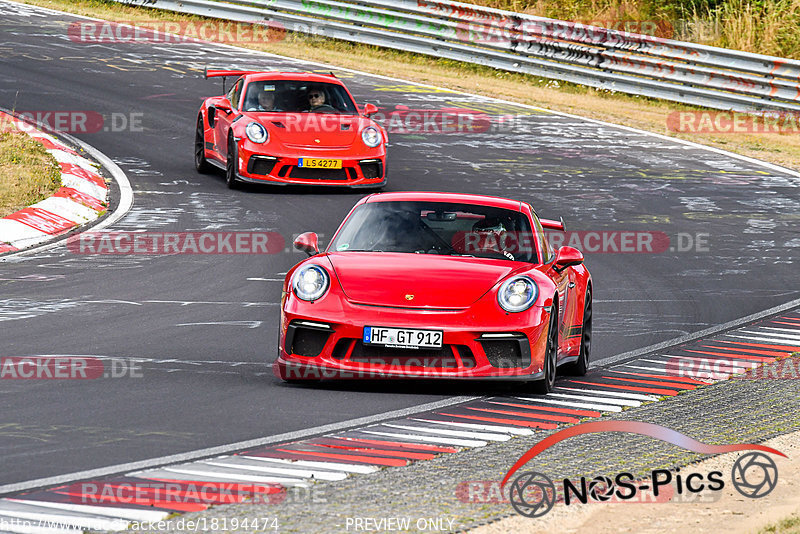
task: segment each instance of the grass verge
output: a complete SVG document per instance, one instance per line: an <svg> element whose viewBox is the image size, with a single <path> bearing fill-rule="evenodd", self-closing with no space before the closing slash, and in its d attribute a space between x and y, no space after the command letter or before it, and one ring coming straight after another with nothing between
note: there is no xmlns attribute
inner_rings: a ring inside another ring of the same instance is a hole
<svg viewBox="0 0 800 534"><path fill-rule="evenodd" d="M759 534L800 534L800 516L795 514L774 524L771 524L759 531Z"/></svg>
<svg viewBox="0 0 800 534"><path fill-rule="evenodd" d="M696 111L700 108L669 102L592 89L587 87L438 58L311 36L291 34L279 41L250 43L242 46L271 53L350 68L537 106L646 130L719 148L800 170L800 132L794 130L789 133L686 133L672 131L668 126L668 118L676 111ZM22 0L26 3L119 22L175 21L180 22L208 20L200 17L178 15L162 11L126 6L103 0ZM564 13L564 18L571 18L568 13Z"/></svg>
<svg viewBox="0 0 800 534"><path fill-rule="evenodd" d="M60 169L56 161L41 144L18 130L11 123L1 123L0 128L0 218L50 196L61 186Z"/></svg>

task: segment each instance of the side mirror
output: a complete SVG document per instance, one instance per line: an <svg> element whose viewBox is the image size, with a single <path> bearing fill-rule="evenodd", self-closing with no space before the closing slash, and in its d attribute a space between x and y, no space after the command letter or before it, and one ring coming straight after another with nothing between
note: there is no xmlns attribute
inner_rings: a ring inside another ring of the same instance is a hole
<svg viewBox="0 0 800 534"><path fill-rule="evenodd" d="M554 266L555 270L560 272L570 266L582 264L584 260L583 254L578 250L572 247L567 246L563 246L558 249Z"/></svg>
<svg viewBox="0 0 800 534"><path fill-rule="evenodd" d="M218 110L224 111L226 114L230 114L232 111L232 107L230 101L226 98L215 104L215 108Z"/></svg>
<svg viewBox="0 0 800 534"><path fill-rule="evenodd" d="M300 235L295 239L293 244L295 248L311 256L315 255L319 253L318 244L318 237L316 233L312 232L307 232Z"/></svg>
<svg viewBox="0 0 800 534"><path fill-rule="evenodd" d="M367 117L369 117L374 114L378 113L378 107L371 103L366 103L364 106L363 110L363 114Z"/></svg>

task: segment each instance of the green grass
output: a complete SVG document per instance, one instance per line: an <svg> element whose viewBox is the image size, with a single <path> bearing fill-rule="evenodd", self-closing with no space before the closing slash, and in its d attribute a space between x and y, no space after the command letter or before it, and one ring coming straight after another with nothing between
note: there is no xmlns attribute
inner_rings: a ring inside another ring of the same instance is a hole
<svg viewBox="0 0 800 534"><path fill-rule="evenodd" d="M758 534L800 534L800 516L795 514L776 523L767 526L758 531Z"/></svg>
<svg viewBox="0 0 800 534"><path fill-rule="evenodd" d="M0 218L50 196L61 186L60 168L55 159L48 153L42 145L24 133L18 131L6 123L0 130Z"/></svg>

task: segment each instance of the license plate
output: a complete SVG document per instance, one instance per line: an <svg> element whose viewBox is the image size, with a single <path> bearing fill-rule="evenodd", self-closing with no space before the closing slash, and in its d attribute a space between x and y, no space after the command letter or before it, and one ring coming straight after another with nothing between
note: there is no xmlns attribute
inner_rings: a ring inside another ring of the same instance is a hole
<svg viewBox="0 0 800 534"><path fill-rule="evenodd" d="M299 158L297 167L310 168L338 169L342 168L342 160L338 159L303 158Z"/></svg>
<svg viewBox="0 0 800 534"><path fill-rule="evenodd" d="M442 344L443 332L439 330L425 330L385 327L365 326L363 333L363 341L365 344L378 345L396 348L409 348L413 349L422 348L441 348Z"/></svg>

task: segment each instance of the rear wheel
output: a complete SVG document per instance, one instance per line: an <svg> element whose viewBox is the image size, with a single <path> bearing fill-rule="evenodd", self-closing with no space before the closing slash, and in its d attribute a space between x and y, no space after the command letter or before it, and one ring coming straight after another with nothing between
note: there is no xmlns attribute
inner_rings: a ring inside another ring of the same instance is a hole
<svg viewBox="0 0 800 534"><path fill-rule="evenodd" d="M579 376L584 376L588 370L591 350L592 330L592 296L591 289L587 287L582 326L582 332L579 359L565 367L568 374Z"/></svg>
<svg viewBox="0 0 800 534"><path fill-rule="evenodd" d="M226 182L229 189L234 189L238 188L238 183L236 179L236 160L237 156L236 151L236 144L232 136L228 139L228 146L226 162Z"/></svg>
<svg viewBox="0 0 800 534"><path fill-rule="evenodd" d="M534 393L542 394L546 394L552 391L555 383L557 362L558 338L558 310L554 305L552 308L550 322L548 329L547 340L543 364L543 368L544 378L532 383L532 389Z"/></svg>
<svg viewBox="0 0 800 534"><path fill-rule="evenodd" d="M196 170L200 173L204 174L208 173L212 170L212 166L208 162L205 156L205 137L202 114L200 115L197 122L194 151L194 159Z"/></svg>

